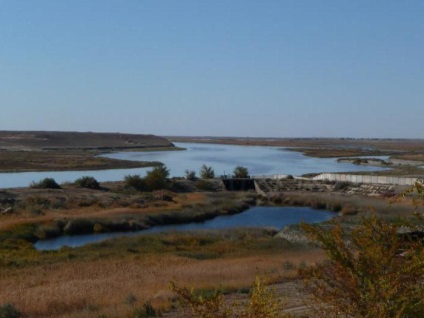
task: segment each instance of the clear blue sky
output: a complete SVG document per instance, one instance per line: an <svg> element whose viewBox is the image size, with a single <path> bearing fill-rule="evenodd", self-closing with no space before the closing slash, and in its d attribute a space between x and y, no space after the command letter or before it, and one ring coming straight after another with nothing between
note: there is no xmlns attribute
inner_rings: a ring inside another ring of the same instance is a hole
<svg viewBox="0 0 424 318"><path fill-rule="evenodd" d="M281 137L391 137L424 138L424 1L398 0L286 0L251 1L247 0L122 0L0 0L0 130L56 130L149 133L161 135L193 135Z"/></svg>

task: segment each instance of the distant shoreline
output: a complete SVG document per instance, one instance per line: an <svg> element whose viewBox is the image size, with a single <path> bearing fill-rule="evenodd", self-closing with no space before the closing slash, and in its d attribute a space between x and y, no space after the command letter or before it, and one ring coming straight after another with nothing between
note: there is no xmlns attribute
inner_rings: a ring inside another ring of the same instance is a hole
<svg viewBox="0 0 424 318"><path fill-rule="evenodd" d="M165 138L151 135L109 133L100 133L29 131L0 131L0 172L30 172L53 171L70 171L77 170L81 171L94 170L140 168L160 165L160 162L141 162L106 158L97 155L118 151L162 151L181 150Z"/></svg>

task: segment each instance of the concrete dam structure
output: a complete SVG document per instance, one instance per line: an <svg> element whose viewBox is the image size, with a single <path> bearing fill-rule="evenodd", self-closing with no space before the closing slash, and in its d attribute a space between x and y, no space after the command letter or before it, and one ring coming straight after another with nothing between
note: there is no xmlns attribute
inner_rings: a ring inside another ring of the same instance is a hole
<svg viewBox="0 0 424 318"><path fill-rule="evenodd" d="M387 176L364 175L354 174L332 173L322 173L318 175L311 178L307 177L294 177L294 179L299 180L331 181L339 181L355 183L372 184L383 184L392 185L411 186L418 182L419 183L424 184L424 177L409 177ZM287 178L288 175L276 174L278 175L260 176L253 177L258 180L265 179L279 180Z"/></svg>
<svg viewBox="0 0 424 318"><path fill-rule="evenodd" d="M223 178L222 181L224 184L226 190L231 191L242 191L255 190L255 182L253 179L249 178Z"/></svg>
<svg viewBox="0 0 424 318"><path fill-rule="evenodd" d="M349 174L327 173L323 173L312 178L313 180L317 180L326 181L324 180L333 181L339 181L356 183L375 184L383 184L398 185L411 186L418 182L423 184L424 180L423 178L406 177L388 176L359 175Z"/></svg>

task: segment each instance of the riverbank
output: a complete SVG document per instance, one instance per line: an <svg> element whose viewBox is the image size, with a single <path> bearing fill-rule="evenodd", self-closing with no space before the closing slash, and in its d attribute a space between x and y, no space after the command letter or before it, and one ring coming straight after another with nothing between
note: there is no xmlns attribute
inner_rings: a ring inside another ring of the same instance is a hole
<svg viewBox="0 0 424 318"><path fill-rule="evenodd" d="M166 138L173 142L181 142L204 143L252 146L267 146L288 148L294 151L301 152L305 155L314 157L323 158L354 157L363 156L392 156L398 159L402 159L421 162L424 162L424 139L404 139L350 138L258 138L220 137L168 136Z"/></svg>
<svg viewBox="0 0 424 318"><path fill-rule="evenodd" d="M254 205L273 206L302 206L333 211L343 215L360 215L369 212L371 205L375 212L386 217L408 215L411 211L409 204L397 206L395 210L386 202L405 190L406 186L380 185L363 185L344 182L334 182L286 179L278 180L265 179L256 181L261 194L253 192L227 192L220 180L210 181L205 193L205 182L201 180L195 182L176 178L169 185L169 190L154 192L140 192L127 188L123 182L112 182L102 183L100 188L96 189L81 188L71 183L64 184L60 189L17 188L0 191L0 239L24 239L31 242L42 239L65 235L142 230L157 225L177 224L207 220L220 215L238 213Z"/></svg>
<svg viewBox="0 0 424 318"><path fill-rule="evenodd" d="M124 169L159 166L161 163L157 162L141 162L125 160L112 159L98 156L103 152L95 151L24 151L0 151L0 172L29 172L52 171L85 171L94 170L117 169Z"/></svg>
<svg viewBox="0 0 424 318"><path fill-rule="evenodd" d="M18 188L0 191L0 239L22 239L33 242L39 239L68 235L122 231L133 231L148 228L156 225L177 224L210 219L216 216L240 212L256 204L256 195L249 193L222 192L218 193L200 192L179 193L170 191L148 192L141 192L125 187L123 182L102 183L102 187L98 189L79 188L72 184L62 185L61 189L46 189ZM179 187L178 183L174 183L172 187Z"/></svg>
<svg viewBox="0 0 424 318"><path fill-rule="evenodd" d="M72 184L64 184L60 190L21 188L0 191L0 285L0 299L12 305L27 316L84 317L101 316L130 316L148 302L157 310L168 313L175 305L175 298L168 288L170 281L206 290L222 286L228 294L241 296L248 291L257 274L267 276L273 283L282 285L296 277L297 269L325 258L325 254L313 246L292 238L298 229L295 225L288 235L277 235L277 231L266 229L238 229L184 233L165 233L128 238L119 238L77 248L64 247L56 251L36 251L32 244L33 240L64 234L70 234L130 230L145 226L201 220L221 214L237 213L252 205L279 206L311 206L318 209L331 209L338 213L340 221L346 226L354 226L373 207L377 216L395 220L410 215L413 209L407 201L392 205L388 198L402 192L402 188L379 188L378 195L369 196L374 189L355 194L351 193L356 185L293 180L282 190L272 189L262 196L252 192L229 192L215 184L213 192L200 190L196 182L180 179L172 179L169 190L154 192L140 192L126 188L123 182L101 183L99 189L79 188Z"/></svg>
<svg viewBox="0 0 424 318"><path fill-rule="evenodd" d="M54 171L69 171L76 170L80 171L93 170L116 169L135 168L157 166L160 162L139 162L127 160L121 160L99 157L100 154L115 151L162 151L178 150L173 144L164 138L151 135L145 135L110 133L53 132L46 132L0 131L0 172Z"/></svg>

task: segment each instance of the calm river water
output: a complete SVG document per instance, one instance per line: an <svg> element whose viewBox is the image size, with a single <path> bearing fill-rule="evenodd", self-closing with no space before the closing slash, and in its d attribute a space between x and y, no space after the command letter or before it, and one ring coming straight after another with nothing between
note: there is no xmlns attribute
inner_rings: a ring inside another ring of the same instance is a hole
<svg viewBox="0 0 424 318"><path fill-rule="evenodd" d="M172 176L183 176L186 169L198 172L201 166L205 164L214 168L216 175L231 174L235 166L239 165L247 167L251 175L261 175L284 174L300 175L308 173L333 172L374 171L383 169L377 167L359 166L348 163L337 163L335 159L326 159L307 157L299 153L276 147L223 145L186 143L175 143L176 146L185 148L188 150L179 151L135 152L121 152L104 155L106 157L139 161L159 161L165 164L170 170ZM137 168L135 169L119 169L88 171L27 172L19 173L0 173L0 188L23 187L27 186L33 181L38 181L47 177L54 178L58 183L71 182L80 177L86 175L95 177L99 182L123 180L124 176L130 174L137 174L144 175L149 168Z"/></svg>
<svg viewBox="0 0 424 318"><path fill-rule="evenodd" d="M146 230L131 232L121 232L67 236L62 236L57 238L39 241L34 244L35 248L41 250L54 250L59 249L64 246L76 247L112 238L126 236L132 236L173 231L183 231L213 229L221 229L245 227L271 227L279 229L287 225L300 223L302 221L309 223L323 222L332 218L336 215L335 213L321 210L314 210L308 207L253 207L241 213L227 216L219 216L213 219L202 222L173 225L157 226Z"/></svg>

